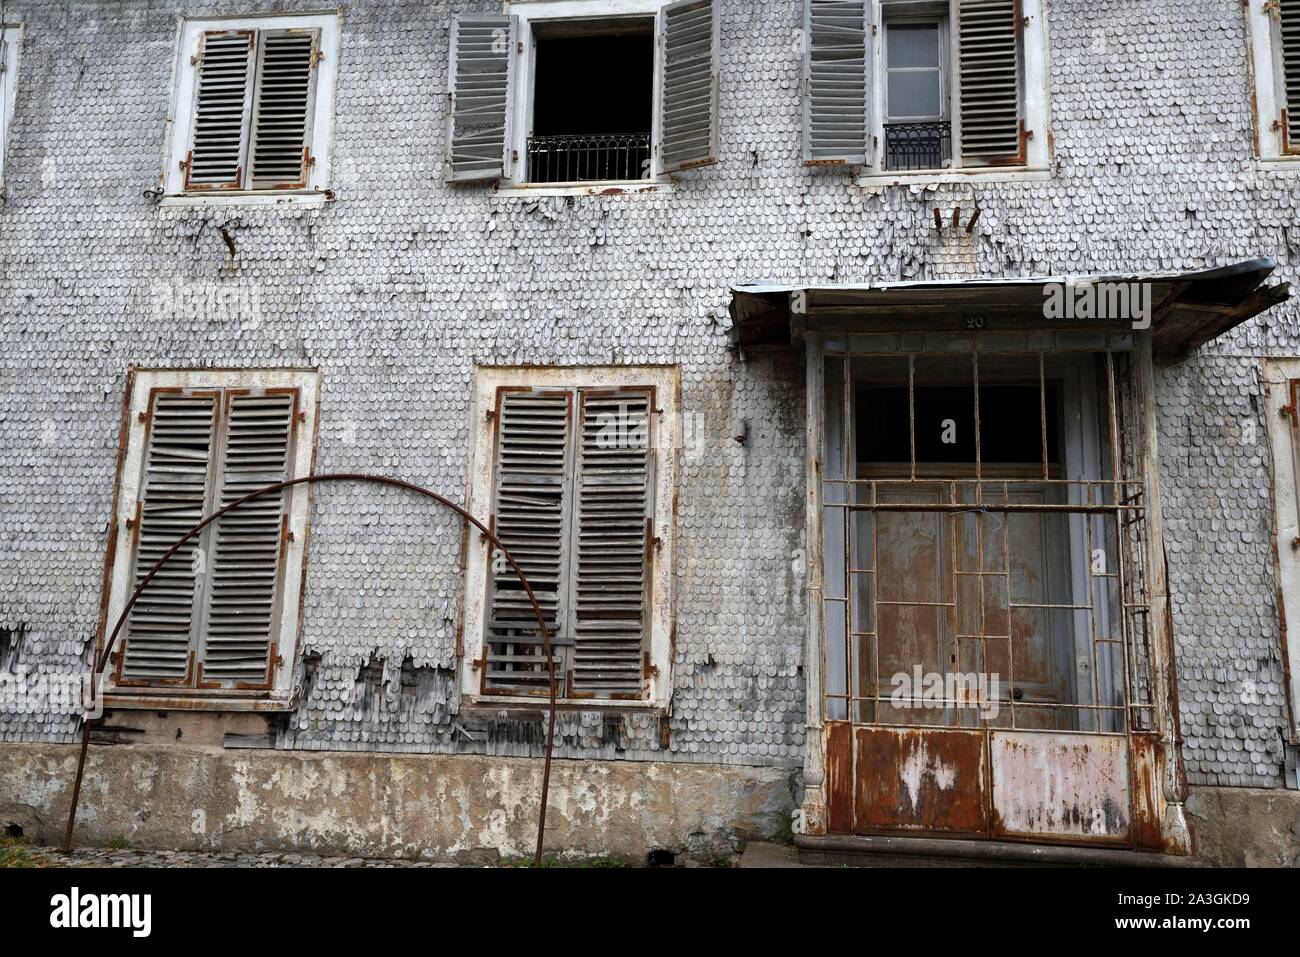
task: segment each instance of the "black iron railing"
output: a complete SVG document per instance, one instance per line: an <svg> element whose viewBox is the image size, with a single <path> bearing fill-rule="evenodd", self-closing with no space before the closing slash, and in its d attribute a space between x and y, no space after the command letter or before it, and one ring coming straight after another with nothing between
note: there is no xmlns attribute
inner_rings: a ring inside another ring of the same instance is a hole
<svg viewBox="0 0 1300 957"><path fill-rule="evenodd" d="M531 136L528 142L528 182L549 183L637 180L649 178L650 160L650 133L639 134L602 134Z"/></svg>
<svg viewBox="0 0 1300 957"><path fill-rule="evenodd" d="M889 170L921 170L942 168L951 158L951 124L947 122L922 122L918 123L890 123L885 125L885 168Z"/></svg>

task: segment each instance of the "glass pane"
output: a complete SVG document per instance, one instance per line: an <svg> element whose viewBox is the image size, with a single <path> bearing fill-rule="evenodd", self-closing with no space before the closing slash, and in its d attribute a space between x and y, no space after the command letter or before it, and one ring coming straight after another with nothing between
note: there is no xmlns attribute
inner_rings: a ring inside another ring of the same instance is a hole
<svg viewBox="0 0 1300 957"><path fill-rule="evenodd" d="M939 66L939 28L937 23L892 24L887 27L887 64L890 69Z"/></svg>
<svg viewBox="0 0 1300 957"><path fill-rule="evenodd" d="M939 117L941 113L939 71L890 72L888 78L888 114L890 118Z"/></svg>

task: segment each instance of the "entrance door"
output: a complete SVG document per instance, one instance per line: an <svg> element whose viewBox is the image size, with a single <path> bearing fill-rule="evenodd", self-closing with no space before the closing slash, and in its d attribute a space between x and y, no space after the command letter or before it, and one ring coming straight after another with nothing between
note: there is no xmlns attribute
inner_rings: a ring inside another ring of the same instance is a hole
<svg viewBox="0 0 1300 957"><path fill-rule="evenodd" d="M1113 422L1113 356L845 356L827 356L825 397L841 411L828 417L824 453L843 457L826 464L824 531L826 594L825 710L830 829L845 833L904 831L972 837L1061 840L1136 845L1156 818L1155 739L1130 697L1142 670L1133 659L1135 601L1122 609L1119 595L1134 593L1133 549L1120 546L1126 530L1141 527L1140 484L1115 478L1122 457L1104 424Z"/></svg>

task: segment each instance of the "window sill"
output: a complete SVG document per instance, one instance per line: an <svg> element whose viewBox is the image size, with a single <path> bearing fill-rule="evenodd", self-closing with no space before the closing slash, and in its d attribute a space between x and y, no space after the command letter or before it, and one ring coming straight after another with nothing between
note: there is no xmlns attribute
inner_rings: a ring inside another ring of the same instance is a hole
<svg viewBox="0 0 1300 957"><path fill-rule="evenodd" d="M546 183L501 185L492 195L507 199L522 199L555 196L615 196L641 194L672 193L673 189L672 182L634 180L630 181L607 181L584 183L556 184Z"/></svg>
<svg viewBox="0 0 1300 957"><path fill-rule="evenodd" d="M582 699L556 698L557 711L603 711L623 713L634 712L653 714L664 714L667 710L665 705L648 700ZM462 710L492 711L496 710L513 711L540 711L545 712L549 710L549 699L544 696L471 695L466 694L461 697Z"/></svg>
<svg viewBox="0 0 1300 957"><path fill-rule="evenodd" d="M318 207L327 204L334 197L330 191L282 191L284 192L197 193L164 195L159 200L159 206L176 208L191 207L263 206L297 206Z"/></svg>
<svg viewBox="0 0 1300 957"><path fill-rule="evenodd" d="M971 168L899 172L866 172L857 179L856 185L865 188L877 188L887 186L924 186L957 183L985 183L1034 182L1051 180L1051 172L1048 168L1025 167L971 167Z"/></svg>
<svg viewBox="0 0 1300 957"><path fill-rule="evenodd" d="M126 710L206 711L223 712L258 712L269 713L293 711L297 705L285 698L269 696L260 698L240 697L225 697L209 695L184 695L155 692L141 693L130 693L115 689L108 689L104 695L104 708Z"/></svg>
<svg viewBox="0 0 1300 957"><path fill-rule="evenodd" d="M1280 154L1267 156L1257 157L1255 163L1259 170L1267 172L1277 172L1292 173L1300 171L1300 154Z"/></svg>

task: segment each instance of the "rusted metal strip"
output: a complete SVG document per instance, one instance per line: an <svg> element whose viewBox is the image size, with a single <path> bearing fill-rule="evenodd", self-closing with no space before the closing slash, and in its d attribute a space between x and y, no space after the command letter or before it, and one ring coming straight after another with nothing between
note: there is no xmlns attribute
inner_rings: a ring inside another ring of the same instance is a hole
<svg viewBox="0 0 1300 957"><path fill-rule="evenodd" d="M269 485L252 492L213 513L184 533L145 575L125 605L98 657L94 659L90 685L91 701L96 696L100 677L112 654L114 646L131 610L160 569L184 544L221 517L255 500L296 486L327 482L354 482L378 484L405 489L426 497L452 510L478 529L507 560L525 590L537 620L548 666L549 682L549 714L542 782L534 866L541 865L557 709L557 690L552 643L541 609L531 586L519 565L506 547L486 525L461 506L433 491L401 479L364 473L328 473L301 477ZM70 853L92 726L99 721L86 718L83 723L83 734L63 847L65 853Z"/></svg>

